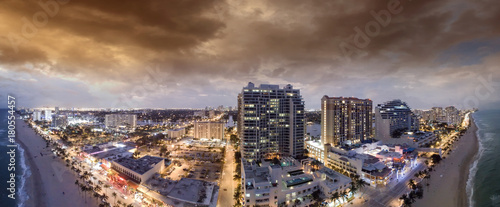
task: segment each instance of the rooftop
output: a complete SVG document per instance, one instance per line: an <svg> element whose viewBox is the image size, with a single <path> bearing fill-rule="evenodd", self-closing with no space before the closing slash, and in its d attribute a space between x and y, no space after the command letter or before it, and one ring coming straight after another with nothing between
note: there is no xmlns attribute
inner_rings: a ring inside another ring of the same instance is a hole
<svg viewBox="0 0 500 207"><path fill-rule="evenodd" d="M130 151L129 153L130 150L135 148L136 147L126 146L124 147L115 147L108 149L106 149L97 153L91 155L97 159L103 159L112 160L117 159L121 157L127 157L133 154Z"/></svg>
<svg viewBox="0 0 500 207"><path fill-rule="evenodd" d="M270 176L269 171L270 170L266 167L258 167L254 170L251 168L245 168L245 179L254 179L256 184L257 183L264 182L268 182L268 179L266 179Z"/></svg>
<svg viewBox="0 0 500 207"><path fill-rule="evenodd" d="M170 129L169 131L180 131L186 129L184 128L178 128L174 129Z"/></svg>
<svg viewBox="0 0 500 207"><path fill-rule="evenodd" d="M129 169L142 175L143 174L150 170L157 164L163 160L164 160L164 158L154 157L148 155L138 159L134 159L130 157L118 158L120 159L115 160L115 162Z"/></svg>
<svg viewBox="0 0 500 207"><path fill-rule="evenodd" d="M306 143L316 148L323 149L324 147L322 143L320 142L322 141L306 141Z"/></svg>
<svg viewBox="0 0 500 207"><path fill-rule="evenodd" d="M314 181L312 180L314 179L308 176L304 176L296 178L295 178L291 180L287 180L286 183L286 187L291 187L299 185L310 182L310 181Z"/></svg>
<svg viewBox="0 0 500 207"><path fill-rule="evenodd" d="M401 158L402 156L402 154L397 152L391 151L387 151L383 150L379 152L378 151L377 155L380 155L384 157L393 158Z"/></svg>
<svg viewBox="0 0 500 207"><path fill-rule="evenodd" d="M372 101L369 99L362 99L355 97L330 97L326 95L322 97L325 97L323 98L332 99L347 100L365 101Z"/></svg>
<svg viewBox="0 0 500 207"><path fill-rule="evenodd" d="M167 197L168 197L192 203L197 203L205 205L209 205L212 198L212 194L214 193L214 189L216 185L215 183L198 180L186 178L183 178L176 183L174 188L168 193Z"/></svg>

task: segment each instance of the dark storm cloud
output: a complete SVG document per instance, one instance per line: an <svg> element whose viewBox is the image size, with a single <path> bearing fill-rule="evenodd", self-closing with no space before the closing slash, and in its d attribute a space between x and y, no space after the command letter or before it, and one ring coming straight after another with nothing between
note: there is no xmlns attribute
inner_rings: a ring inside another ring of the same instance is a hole
<svg viewBox="0 0 500 207"><path fill-rule="evenodd" d="M47 22L29 37L22 36L26 20L33 22L33 17L40 12L47 12L38 4L56 1L5 1L0 2L0 65L0 77L17 76L47 84L39 79L50 77L52 87L68 87L68 83L75 83L74 90L48 94L48 89L31 84L23 86L26 90L18 90L25 95L36 91L44 97L34 95L29 106L37 106L41 103L72 105L63 95L81 93L83 105L108 107L119 96L135 100L132 107L202 107L206 104L215 105L235 105L236 94L249 80L258 83L294 84L296 88L301 88L308 108L318 108L320 96L357 96L361 98L372 98L377 103L394 98L402 98L418 107L428 107L432 104L443 105L460 103L468 96L474 96L474 88L481 82L477 80L478 73L499 78L498 70L494 70L495 58L500 47L497 43L500 33L497 21L500 17L500 7L498 1L454 1L450 0L438 1L301 1L297 0L257 1L187 1L101 1L97 0L71 1L65 4L58 4L59 10L48 16ZM450 80L445 78L451 74L472 69L476 75L468 80L460 77ZM473 41L485 42L482 48L453 49ZM482 53L464 65L461 55ZM15 49L11 37L20 37L26 40ZM346 55L346 45L355 50L353 54ZM369 38L360 46L360 35ZM451 93L460 94L450 98L441 98ZM428 97L436 100L429 104Z"/></svg>

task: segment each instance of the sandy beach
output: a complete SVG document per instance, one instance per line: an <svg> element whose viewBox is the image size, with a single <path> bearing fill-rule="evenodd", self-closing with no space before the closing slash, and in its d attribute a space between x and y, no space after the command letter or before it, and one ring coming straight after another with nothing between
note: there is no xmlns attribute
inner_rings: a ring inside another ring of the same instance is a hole
<svg viewBox="0 0 500 207"><path fill-rule="evenodd" d="M413 206L420 207L436 206L449 207L464 207L468 206L468 200L466 192L466 184L469 172L469 168L478 150L478 140L476 136L477 127L472 119L471 121L471 126L459 141L454 144L452 152L436 167L434 168L435 170L430 173L431 177L429 181L430 186L424 188L424 196L422 199L418 199Z"/></svg>
<svg viewBox="0 0 500 207"><path fill-rule="evenodd" d="M87 193L87 197L86 202L79 189L74 183L78 176L69 169L61 159L52 154L49 148L44 149L46 145L45 141L38 135L22 120L16 120L18 139L18 143L24 148L27 161L31 171L31 175L26 183L26 188L30 197L24 206L50 207L69 206L75 207L94 206L99 206L95 198Z"/></svg>

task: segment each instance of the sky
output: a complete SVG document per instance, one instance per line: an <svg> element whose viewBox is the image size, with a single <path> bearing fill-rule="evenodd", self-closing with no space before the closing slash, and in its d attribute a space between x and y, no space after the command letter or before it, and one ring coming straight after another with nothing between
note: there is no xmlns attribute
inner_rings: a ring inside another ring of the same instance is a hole
<svg viewBox="0 0 500 207"><path fill-rule="evenodd" d="M0 99L6 99L7 94L16 96L18 106L31 107L58 106L62 107L171 108L202 108L206 106L237 106L237 95L247 83L290 85L300 89L307 109L319 109L321 97L325 95L365 98L371 99L375 105L394 99L401 99L414 108L424 109L436 106L454 105L460 108L500 108L500 2L493 0L417 0L360 1L244 0L173 0L169 1L95 0L78 1L74 0L0 0Z"/></svg>

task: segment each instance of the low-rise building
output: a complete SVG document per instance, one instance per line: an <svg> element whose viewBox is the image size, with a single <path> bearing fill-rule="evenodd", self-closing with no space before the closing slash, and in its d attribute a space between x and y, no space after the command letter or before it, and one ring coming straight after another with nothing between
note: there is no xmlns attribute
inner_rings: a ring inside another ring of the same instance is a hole
<svg viewBox="0 0 500 207"><path fill-rule="evenodd" d="M412 132L404 134L401 138L406 139L407 139L414 142L415 144L412 146L419 147L423 147L428 144L429 144L434 141L437 137L436 136L433 132L427 132L417 131L419 132L412 133Z"/></svg>
<svg viewBox="0 0 500 207"><path fill-rule="evenodd" d="M392 169L388 167L385 163L378 158L372 155L368 154L362 154L355 151L345 151L341 149L333 147L327 146L326 151L325 165L337 171L350 175L357 175L366 182L373 186L380 185L386 185L392 175Z"/></svg>
<svg viewBox="0 0 500 207"><path fill-rule="evenodd" d="M391 139L383 140L382 143L388 145L402 145L415 148L424 147L428 144L432 143L436 139L436 135L432 132L425 132L419 131L417 132L409 132L405 133L400 137L402 138L395 139Z"/></svg>
<svg viewBox="0 0 500 207"><path fill-rule="evenodd" d="M325 146L320 142L322 141L306 141L305 144L305 148L306 148L308 153L308 157L314 158L315 159L323 163L324 163L324 158Z"/></svg>
<svg viewBox="0 0 500 207"><path fill-rule="evenodd" d="M138 159L134 159L131 157L120 158L111 162L111 167L115 170L128 177L132 180L138 183L142 183L146 181L152 177L156 173L160 173L165 167L165 158L154 157L148 155Z"/></svg>
<svg viewBox="0 0 500 207"><path fill-rule="evenodd" d="M270 160L262 160L258 163L253 162L249 163L242 159L242 183L243 199L242 204L247 207L256 206L310 206L314 201L309 198L312 193L319 191L325 197L329 197L335 192L347 191L350 187L351 179L337 172L322 166L318 166L313 164L314 159L306 159L299 162L291 157L283 157L285 158Z"/></svg>

